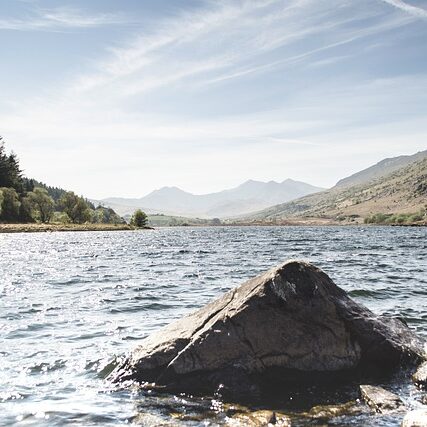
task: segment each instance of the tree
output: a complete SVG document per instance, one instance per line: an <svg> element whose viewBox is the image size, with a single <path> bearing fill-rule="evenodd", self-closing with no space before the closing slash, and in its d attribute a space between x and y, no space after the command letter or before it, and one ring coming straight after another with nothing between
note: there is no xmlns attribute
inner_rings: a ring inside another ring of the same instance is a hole
<svg viewBox="0 0 427 427"><path fill-rule="evenodd" d="M2 141L2 137L0 137L0 187L5 187L14 188L18 193L22 193L24 189L24 181L22 176L22 172L19 166L19 162L17 156L13 153L7 156L4 145Z"/></svg>
<svg viewBox="0 0 427 427"><path fill-rule="evenodd" d="M77 202L73 208L70 218L75 223L82 224L91 220L91 212L87 204L83 198L79 197L77 201Z"/></svg>
<svg viewBox="0 0 427 427"><path fill-rule="evenodd" d="M102 206L98 206L93 210L92 221L93 223L116 224L121 224L126 222L113 210L113 209Z"/></svg>
<svg viewBox="0 0 427 427"><path fill-rule="evenodd" d="M23 223L34 222L35 220L33 217L32 208L28 198L21 194L20 199L21 204L20 204L18 221Z"/></svg>
<svg viewBox="0 0 427 427"><path fill-rule="evenodd" d="M53 200L48 194L48 192L45 188L35 187L33 191L28 193L27 198L32 210L34 213L43 224L50 221L53 215L55 205Z"/></svg>
<svg viewBox="0 0 427 427"><path fill-rule="evenodd" d="M2 187L4 188L0 188L0 192L2 193L2 200L0 220L12 221L16 221L19 217L20 209L21 204L17 192L12 188L8 188Z"/></svg>
<svg viewBox="0 0 427 427"><path fill-rule="evenodd" d="M131 225L136 226L134 227L142 228L147 226L148 220L147 215L141 209L137 209L134 213L131 219Z"/></svg>
<svg viewBox="0 0 427 427"><path fill-rule="evenodd" d="M65 192L59 201L59 205L62 210L67 214L71 221L71 222L81 224L90 220L91 216L91 212L88 205L85 200L81 197L77 196L74 192Z"/></svg>

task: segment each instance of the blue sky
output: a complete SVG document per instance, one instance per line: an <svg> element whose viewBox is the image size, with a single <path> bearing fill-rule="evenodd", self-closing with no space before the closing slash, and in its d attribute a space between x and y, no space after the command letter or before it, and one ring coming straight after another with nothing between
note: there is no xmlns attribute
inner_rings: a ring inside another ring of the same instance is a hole
<svg viewBox="0 0 427 427"><path fill-rule="evenodd" d="M28 176L96 198L115 195L137 197L165 185L174 185L195 193L203 193L235 186L248 179L283 181L288 177L327 187L341 178L385 158L427 149L427 0L261 0L257 1L103 0L80 1L2 0L0 4L0 135L4 136L8 147L17 153Z"/></svg>

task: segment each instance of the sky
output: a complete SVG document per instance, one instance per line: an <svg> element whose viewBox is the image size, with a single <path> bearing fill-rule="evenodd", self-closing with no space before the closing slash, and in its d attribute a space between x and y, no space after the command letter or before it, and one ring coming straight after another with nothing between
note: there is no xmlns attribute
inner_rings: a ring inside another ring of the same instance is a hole
<svg viewBox="0 0 427 427"><path fill-rule="evenodd" d="M333 186L338 180L386 158L427 149L427 0L138 0L0 0L0 134L6 142L6 148L17 153L26 176L97 199L113 196L140 197L161 186L176 186L197 195L236 186L249 179L282 181L290 178L325 187Z"/></svg>

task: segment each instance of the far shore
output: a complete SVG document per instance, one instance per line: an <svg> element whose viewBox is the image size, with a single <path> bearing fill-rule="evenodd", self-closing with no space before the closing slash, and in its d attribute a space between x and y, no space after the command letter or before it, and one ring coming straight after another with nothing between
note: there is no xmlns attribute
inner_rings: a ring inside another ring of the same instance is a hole
<svg viewBox="0 0 427 427"><path fill-rule="evenodd" d="M425 222L399 224L366 224L359 222L339 222L331 220L316 218L300 219L286 221L270 222L264 222L260 221L252 222L230 223L224 223L216 225L202 224L189 224L173 226L160 226L155 228L199 227L251 227L249 226L261 227L265 226L269 227L274 226L278 227L295 226L307 227L337 226L350 227L355 226L370 227L374 226L391 227L423 227L427 226ZM153 227L137 228L127 224L60 224L54 223L50 224L32 223L12 223L4 224L0 223L0 233L22 233L45 232L59 232L118 231L145 230L154 229Z"/></svg>
<svg viewBox="0 0 427 427"><path fill-rule="evenodd" d="M34 232L45 232L68 231L110 231L131 230L136 229L128 224L54 224L28 223L24 224L20 223L10 223L8 224L0 224L0 233L11 233Z"/></svg>

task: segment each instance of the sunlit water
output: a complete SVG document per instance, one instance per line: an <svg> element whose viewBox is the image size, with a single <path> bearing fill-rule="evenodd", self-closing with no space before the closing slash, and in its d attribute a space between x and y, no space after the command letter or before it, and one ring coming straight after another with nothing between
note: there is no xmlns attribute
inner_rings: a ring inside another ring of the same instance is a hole
<svg viewBox="0 0 427 427"><path fill-rule="evenodd" d="M335 281L356 299L378 313L404 317L410 326L422 336L427 337L427 242L426 228L290 227L220 227L216 228L173 228L148 231L12 234L0 234L0 425L118 425L128 423L160 424L160 418L175 425L215 425L224 419L220 405L208 399L170 396L158 397L135 390L116 390L104 378L107 366L115 357L131 350L143 338L160 327L199 307L245 280L289 258L309 260L325 270ZM367 415L339 418L335 425L398 426L402 414L384 417ZM419 392L404 378L388 385L400 393L409 407L418 407ZM170 413L188 414L187 420L171 419ZM278 409L289 410L289 402L283 401ZM295 425L304 425L304 421L297 421Z"/></svg>

